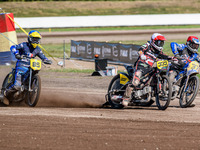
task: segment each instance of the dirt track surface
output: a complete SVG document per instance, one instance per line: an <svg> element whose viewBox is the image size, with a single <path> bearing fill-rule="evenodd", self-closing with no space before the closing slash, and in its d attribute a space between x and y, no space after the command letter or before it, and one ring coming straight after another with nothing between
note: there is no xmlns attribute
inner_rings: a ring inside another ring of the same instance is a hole
<svg viewBox="0 0 200 150"><path fill-rule="evenodd" d="M0 149L4 150L19 149L70 149L74 150L95 149L99 150L106 149L139 149L143 150L154 149L180 149L184 150L191 149L200 149L200 118L199 120L200 109L199 94L195 101L197 106L191 108L187 108L183 109L179 107L177 99L171 103L169 108L165 111L159 111L155 105L151 107L131 107L119 110L107 108L100 108L105 101L104 97L109 83L112 77L106 77L92 76L89 74L81 73L77 74L73 73L61 73L49 72L43 65L43 69L40 73L42 81L42 90L41 97L38 104L35 108L29 108L23 104L15 105L8 107L0 107ZM74 62L77 66L85 68L88 67L94 67L93 63L77 61L71 62L67 61L68 67L73 67ZM0 84L2 83L5 76L10 70L10 67L0 67Z"/></svg>

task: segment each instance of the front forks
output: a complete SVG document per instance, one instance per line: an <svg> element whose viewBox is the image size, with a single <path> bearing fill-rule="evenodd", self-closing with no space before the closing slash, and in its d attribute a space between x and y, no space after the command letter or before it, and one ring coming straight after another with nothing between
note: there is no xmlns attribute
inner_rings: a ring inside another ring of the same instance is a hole
<svg viewBox="0 0 200 150"><path fill-rule="evenodd" d="M158 95L161 91L161 86L160 82L159 77L160 76L156 75L157 81L157 86L156 93L158 93Z"/></svg>
<svg viewBox="0 0 200 150"><path fill-rule="evenodd" d="M31 89L31 85L32 75L32 69L30 69L29 84L29 92L34 91Z"/></svg>
<svg viewBox="0 0 200 150"><path fill-rule="evenodd" d="M189 78L191 77L189 76L187 76L186 81L183 88L180 98L182 98L187 86Z"/></svg>

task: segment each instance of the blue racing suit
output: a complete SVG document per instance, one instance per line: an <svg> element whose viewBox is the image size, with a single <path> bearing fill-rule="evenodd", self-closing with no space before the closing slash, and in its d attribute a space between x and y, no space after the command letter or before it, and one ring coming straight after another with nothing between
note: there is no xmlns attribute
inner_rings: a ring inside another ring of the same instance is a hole
<svg viewBox="0 0 200 150"><path fill-rule="evenodd" d="M24 75L28 70L29 65L30 67L30 61L26 58L33 58L37 56L44 61L49 59L44 55L42 51L38 46L35 48L33 48L31 44L27 42L23 42L23 43L16 45L11 46L10 50L15 56L18 55L24 55L25 57L25 58L17 60L15 70L16 68L15 75L15 79L14 84L9 87L9 89L19 90L21 87L21 79L22 75Z"/></svg>
<svg viewBox="0 0 200 150"><path fill-rule="evenodd" d="M196 53L191 52L187 47L187 45L183 44L178 44L174 42L173 41L170 45L173 53L178 60L179 61L174 61L175 64L177 64L175 68L174 67L173 65L169 67L172 69L170 69L171 71L169 72L169 76L171 81L174 81L174 79L182 70L183 72L185 68L187 68L190 62L195 60L199 62L200 62L200 59L198 54Z"/></svg>
<svg viewBox="0 0 200 150"><path fill-rule="evenodd" d="M174 42L173 41L170 45L173 53L178 60L179 60L179 64L181 64L183 68L183 69L188 67L188 66L190 62L195 60L199 62L200 62L200 58L198 54L196 53L192 53L187 47L187 45L183 44L178 44Z"/></svg>

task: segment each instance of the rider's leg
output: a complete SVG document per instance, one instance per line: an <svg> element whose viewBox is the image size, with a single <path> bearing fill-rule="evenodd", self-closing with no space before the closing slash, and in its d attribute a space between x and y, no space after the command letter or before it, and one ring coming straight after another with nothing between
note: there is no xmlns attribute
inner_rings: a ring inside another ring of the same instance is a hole
<svg viewBox="0 0 200 150"><path fill-rule="evenodd" d="M144 82L148 81L149 77L150 76L146 76L143 80L142 78L146 75L148 75L148 74L152 69L152 67L151 67L146 64L142 62L139 62L137 68L137 69L133 76L132 85L136 87L142 87Z"/></svg>
<svg viewBox="0 0 200 150"><path fill-rule="evenodd" d="M26 73L28 69L27 67L21 66L17 66L16 68L15 77L14 84L9 87L9 88L5 90L4 95L7 96L11 93L17 91L15 90L20 90L21 88L22 75Z"/></svg>
<svg viewBox="0 0 200 150"><path fill-rule="evenodd" d="M135 66L135 72L133 73L132 86L133 86L137 87L140 83L140 79L142 75L142 70L143 66L140 64L144 64L142 62L138 61Z"/></svg>
<svg viewBox="0 0 200 150"><path fill-rule="evenodd" d="M132 82L132 85L136 87L140 84L140 79L142 75L142 71L140 69L136 70L136 72L134 74Z"/></svg>

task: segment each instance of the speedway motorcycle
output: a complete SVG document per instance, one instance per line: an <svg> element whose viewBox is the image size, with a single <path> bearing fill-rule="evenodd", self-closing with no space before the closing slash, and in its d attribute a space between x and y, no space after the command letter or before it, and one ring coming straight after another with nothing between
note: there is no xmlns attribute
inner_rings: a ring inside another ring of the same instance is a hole
<svg viewBox="0 0 200 150"><path fill-rule="evenodd" d="M199 64L197 61L193 61L189 63L188 67L183 70L176 76L175 77L172 82L172 95L171 99L174 100L175 98L179 98L179 101L180 107L185 108L191 105L195 99L199 89L199 79L197 76L198 73L199 75ZM180 70L180 65L176 63L172 62L171 61L171 65L174 66L169 68L174 68L169 70Z"/></svg>
<svg viewBox="0 0 200 150"><path fill-rule="evenodd" d="M40 96L41 88L41 80L39 75L38 74L41 69L41 60L39 60L31 58L25 58L25 57L21 59L26 59L30 61L30 67L29 67L27 72L22 76L22 80L21 89L16 91L11 92L10 94L5 97L9 100L9 103L25 101L25 102L28 106L33 107L37 105ZM5 90L9 88L10 86L14 84L15 75L16 69L14 68L5 78L2 85L1 94L3 95Z"/></svg>
<svg viewBox="0 0 200 150"><path fill-rule="evenodd" d="M108 88L108 92L106 96L106 101L110 104L112 108L116 108L119 109L124 107L125 106L151 106L154 102L155 99L157 107L161 110L166 110L169 105L171 99L172 89L171 83L168 77L167 75L166 77L166 72L168 68L168 61L166 60L159 60L161 61L157 61L155 67L153 67L152 71L148 73L140 79L142 81L146 80L140 88L137 88L133 86L131 86L134 70L131 66L126 65L125 67L127 71L127 73L123 72L119 73L118 75L114 76L110 83Z"/></svg>

